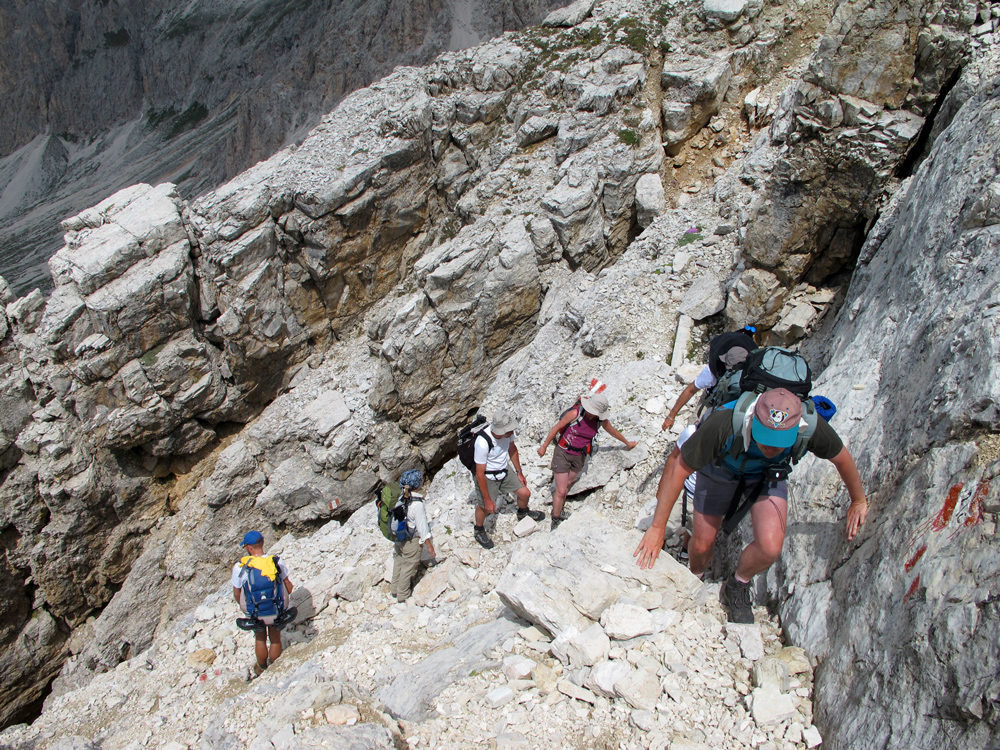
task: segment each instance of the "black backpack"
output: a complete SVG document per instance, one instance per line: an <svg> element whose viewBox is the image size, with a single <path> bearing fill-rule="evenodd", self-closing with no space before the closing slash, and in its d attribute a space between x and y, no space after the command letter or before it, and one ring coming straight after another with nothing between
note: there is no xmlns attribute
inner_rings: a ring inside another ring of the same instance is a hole
<svg viewBox="0 0 1000 750"><path fill-rule="evenodd" d="M749 353L756 349L757 345L749 335L742 331L721 334L712 339L709 346L708 367L718 381L729 369L722 360L722 357L732 349L738 347L745 349Z"/></svg>
<svg viewBox="0 0 1000 750"><path fill-rule="evenodd" d="M728 367L722 358L731 350L738 347L745 349L748 354L756 349L757 345L749 335L743 331L722 333L711 340L709 347L708 367L718 381L705 395L702 401L701 409L709 408L714 410L739 397L741 390L741 371L747 362L740 363L732 368Z"/></svg>
<svg viewBox="0 0 1000 750"><path fill-rule="evenodd" d="M492 450L494 444L489 435L486 418L481 415L477 415L473 422L461 429L458 434L458 456L461 463L471 472L475 474L476 470L475 457L475 441L481 435L487 442L488 450Z"/></svg>

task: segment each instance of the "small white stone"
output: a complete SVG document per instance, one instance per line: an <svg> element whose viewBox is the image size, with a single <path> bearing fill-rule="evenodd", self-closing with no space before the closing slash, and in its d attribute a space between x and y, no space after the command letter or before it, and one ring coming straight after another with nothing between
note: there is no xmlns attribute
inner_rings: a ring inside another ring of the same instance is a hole
<svg viewBox="0 0 1000 750"><path fill-rule="evenodd" d="M752 706L751 710L755 723L760 727L778 723L787 719L791 719L797 715L794 699L788 695L782 694L772 684L752 691Z"/></svg>
<svg viewBox="0 0 1000 750"><path fill-rule="evenodd" d="M360 719L360 713L356 706L349 704L341 704L326 708L324 714L326 719L329 724L342 725L352 725Z"/></svg>
<svg viewBox="0 0 1000 750"><path fill-rule="evenodd" d="M526 516L519 521L518 521L513 530L514 535L520 538L530 535L539 529L539 524L530 517Z"/></svg>
<svg viewBox="0 0 1000 750"><path fill-rule="evenodd" d="M485 696L485 700L488 705L493 708L497 708L504 705L514 699L515 695L513 690L509 687L504 686L491 691Z"/></svg>
<svg viewBox="0 0 1000 750"><path fill-rule="evenodd" d="M659 397L654 397L645 402L644 408L648 413L656 415L662 414L665 408L665 404L663 398Z"/></svg>
<svg viewBox="0 0 1000 750"><path fill-rule="evenodd" d="M822 743L822 738L818 730L815 726L811 726L802 731L802 737L808 748L816 747Z"/></svg>
<svg viewBox="0 0 1000 750"><path fill-rule="evenodd" d="M534 661L525 657L517 655L511 655L504 658L503 663L503 671L508 680L520 680L527 679L532 673L537 663Z"/></svg>

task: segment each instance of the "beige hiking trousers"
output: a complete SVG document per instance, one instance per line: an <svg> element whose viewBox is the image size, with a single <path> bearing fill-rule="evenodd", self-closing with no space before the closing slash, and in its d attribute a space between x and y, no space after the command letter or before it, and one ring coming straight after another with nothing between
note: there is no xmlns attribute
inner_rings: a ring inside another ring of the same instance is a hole
<svg viewBox="0 0 1000 750"><path fill-rule="evenodd" d="M409 598L411 591L411 582L419 567L421 559L422 546L415 536L408 541L394 544L393 575L389 593L396 597L398 601L404 601Z"/></svg>

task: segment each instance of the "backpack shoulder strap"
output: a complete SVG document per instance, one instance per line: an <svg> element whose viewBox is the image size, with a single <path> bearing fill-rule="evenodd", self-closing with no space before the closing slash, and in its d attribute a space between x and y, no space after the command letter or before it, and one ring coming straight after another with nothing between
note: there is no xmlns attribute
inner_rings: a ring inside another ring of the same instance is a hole
<svg viewBox="0 0 1000 750"><path fill-rule="evenodd" d="M488 434L489 430L485 428L479 432L476 439L483 438L486 442L488 451L493 449L494 443Z"/></svg>
<svg viewBox="0 0 1000 750"><path fill-rule="evenodd" d="M808 449L808 445L816 429L819 417L816 410L815 404L810 398L803 402L803 410L802 419L807 423L804 426L800 425L797 438L792 448L791 457L792 462L796 463L804 456Z"/></svg>
<svg viewBox="0 0 1000 750"><path fill-rule="evenodd" d="M732 428L733 432L732 440L729 450L729 455L734 459L743 453L745 449L743 437L743 427L746 415L751 405L757 398L757 394L753 392L747 392L742 394L733 404Z"/></svg>

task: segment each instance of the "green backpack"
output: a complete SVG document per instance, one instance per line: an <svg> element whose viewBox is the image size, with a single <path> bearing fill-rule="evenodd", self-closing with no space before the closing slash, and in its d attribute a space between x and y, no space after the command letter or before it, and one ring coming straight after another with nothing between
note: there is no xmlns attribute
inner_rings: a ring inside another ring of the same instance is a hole
<svg viewBox="0 0 1000 750"><path fill-rule="evenodd" d="M385 485L376 491L376 505L378 512L378 521L379 529L386 538L393 542L404 542L412 538L413 534L408 528L407 519L407 508L410 496L408 490L405 496L402 492L399 484L394 482Z"/></svg>

